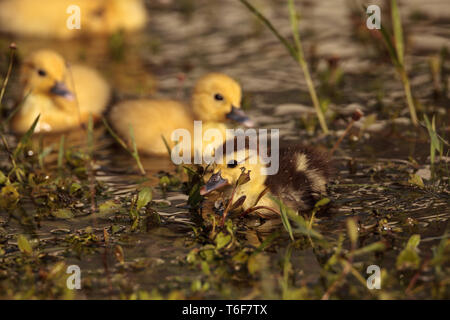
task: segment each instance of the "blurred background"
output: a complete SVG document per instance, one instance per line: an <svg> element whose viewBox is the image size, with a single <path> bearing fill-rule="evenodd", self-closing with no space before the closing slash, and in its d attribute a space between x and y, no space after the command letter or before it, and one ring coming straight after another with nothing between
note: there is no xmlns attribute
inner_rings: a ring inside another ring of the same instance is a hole
<svg viewBox="0 0 450 320"><path fill-rule="evenodd" d="M322 136L302 71L283 46L261 22L237 0L146 0L145 5L149 19L143 30L131 33L116 31L109 35L60 40L48 38L22 37L6 32L0 33L0 81L7 71L9 62L9 43L16 42L18 50L4 103L8 112L12 110L20 96L18 73L22 59L35 49L50 48L59 52L71 63L83 63L99 70L113 87L114 101L143 97L167 97L188 101L193 84L203 74L214 71L226 73L241 82L244 93L242 106L256 123L257 128L278 128L283 140L298 141L330 148L344 131L354 110L361 109L365 115L354 127L335 155L336 175L330 185L330 195L337 207L336 214L319 222L322 233L334 239L346 229L342 222L350 215L358 218L363 230L375 230L361 241L388 239L393 241L393 250L398 250L413 232L420 233L424 240L420 250L427 253L443 238L450 215L448 204L448 155L444 152L436 181L430 178L430 140L426 129L413 130L402 85L379 33L367 30L363 5L378 4L382 9L381 22L391 29L390 1L296 0L304 51L331 131L328 137ZM268 286L230 275L230 288L220 286L223 280L204 275L200 269L189 269L184 263L194 241L185 239L186 234L192 235L193 222L185 205L187 196L179 190L163 187L162 179L172 178L173 166L168 160L143 157L147 183L155 188L153 196L158 205L156 209L167 224L148 233L126 235L119 239L126 252L127 268L118 267L111 272L126 273L128 278L113 278L112 282L126 289L113 297L135 297L136 287L151 292L155 287L167 297L175 290L173 297L240 298L279 298L277 288L267 294ZM405 34L406 64L420 122L425 114L436 117L437 132L448 141L450 117L450 60L450 0L402 0L399 4ZM134 160L98 125L96 131L96 178L105 184L114 197L129 197L140 183ZM296 286L320 287L324 259L310 248L293 252L293 268L298 271ZM286 0L252 0L252 4L265 15L284 37L293 40ZM80 262L72 252L68 258L79 264L93 276L86 284L92 288L81 297L104 297L110 292L107 281L98 277L103 271L102 253L92 255ZM64 239L66 232L91 226L93 221L80 219L74 222L48 221L38 232L42 239ZM276 284L283 275L277 263L283 259L284 249L268 251L261 265L268 266ZM261 244L259 232L267 233L271 225L245 228L244 242L257 247ZM363 294L351 290L337 294L344 298L360 298ZM395 269L395 255L388 254L380 259ZM294 297L321 297L311 291L309 296L303 291ZM85 144L85 135L73 138L76 143ZM403 290L387 297L404 298ZM21 227L16 226L7 233L18 233ZM95 232L110 224L101 222ZM143 297L160 297L154 292ZM429 293L419 293L419 297L430 297ZM202 288L208 280L212 287ZM423 182L431 188L423 189ZM264 273L261 278L272 278Z"/></svg>

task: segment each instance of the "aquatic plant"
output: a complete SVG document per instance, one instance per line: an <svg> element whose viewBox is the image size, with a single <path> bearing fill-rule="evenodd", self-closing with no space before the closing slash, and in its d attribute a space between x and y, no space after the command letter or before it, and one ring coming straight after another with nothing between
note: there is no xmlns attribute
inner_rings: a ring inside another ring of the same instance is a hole
<svg viewBox="0 0 450 320"><path fill-rule="evenodd" d="M435 120L435 116L433 116L431 123L430 121L426 114L424 116L425 125L430 138L430 162L432 173L434 176L435 160L436 153L437 151L442 159L444 148L444 144L445 140L442 139L438 134L436 130Z"/></svg>
<svg viewBox="0 0 450 320"><path fill-rule="evenodd" d="M145 170L141 162L135 141L133 128L130 126L129 131L130 129L130 134L132 149L130 149L126 143L116 134L107 121L103 116L102 120L104 125L107 130L118 144L128 152L133 158L135 160L142 175L145 175Z"/></svg>
<svg viewBox="0 0 450 320"><path fill-rule="evenodd" d="M266 17L262 13L246 0L238 0L242 3L272 32L285 47L301 68L308 88L309 93L315 109L322 131L327 135L329 132L324 113L318 96L314 84L312 77L310 73L308 64L305 58L299 31L299 21L297 12L295 6L294 0L289 0L288 5L290 17L291 27L294 39L294 44L292 44L284 37L280 33Z"/></svg>
<svg viewBox="0 0 450 320"><path fill-rule="evenodd" d="M0 91L0 120L3 116L2 114L3 110L2 103L8 82L11 75L12 70L13 66L14 56L16 48L16 44L15 43L11 43L9 47L10 49L9 65L8 68L7 73L2 84Z"/></svg>
<svg viewBox="0 0 450 320"><path fill-rule="evenodd" d="M412 123L417 127L419 124L417 116L416 109L409 79L405 64L405 53L402 23L398 7L396 0L391 0L391 17L393 25L393 34L390 34L381 23L381 34L395 69L400 78L403 85L407 103L409 110Z"/></svg>

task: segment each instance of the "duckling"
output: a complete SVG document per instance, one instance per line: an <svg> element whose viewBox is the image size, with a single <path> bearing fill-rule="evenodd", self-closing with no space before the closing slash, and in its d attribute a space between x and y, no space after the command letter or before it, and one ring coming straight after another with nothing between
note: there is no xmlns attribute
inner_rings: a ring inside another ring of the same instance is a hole
<svg viewBox="0 0 450 320"><path fill-rule="evenodd" d="M112 108L110 115L110 120L113 126L118 133L130 140L130 126L132 126L137 147L142 152L153 155L166 156L168 153L162 135L172 148L174 144L170 140L175 129L184 129L188 131L192 140L187 143L183 143L182 151L189 151L192 155L196 152L203 152L207 146L214 149L222 144L226 136L226 121L232 120L250 128L254 124L240 108L241 98L241 87L237 82L228 76L220 73L210 73L200 78L195 85L192 95L190 107L178 101L168 100L141 100L123 101ZM194 120L201 120L203 132L209 129L218 129L224 139L203 139L203 135L195 135L194 130ZM202 139L202 147L194 150L194 146L200 146L198 139Z"/></svg>
<svg viewBox="0 0 450 320"><path fill-rule="evenodd" d="M28 0L2 0L0 3L0 31L11 33L23 36L31 36L57 38L66 39L84 35L98 34L100 35L111 34L120 30L131 31L141 29L147 22L146 8L142 0L46 0L42 1ZM80 29L71 29L67 27L67 21L71 19L71 14L68 8L72 5L77 5L80 9Z"/></svg>
<svg viewBox="0 0 450 320"><path fill-rule="evenodd" d="M223 156L216 159L215 172L209 176L209 180L200 190L200 195L206 195L216 190L223 190L229 195L231 190L236 184L244 169L248 172L250 180L246 183L238 186L235 191L234 202L245 199L242 205L244 211L256 206L271 208L272 210L262 208L257 210L258 214L264 217L272 218L276 215L273 210L279 213L279 205L271 199L271 195L279 198L289 207L301 213L310 210L319 199L327 193L326 186L331 174L331 168L328 154L313 148L297 144L282 146L279 150L279 168L276 174L269 175L266 164L259 158L258 150L250 150L247 143L243 149L237 150L236 145L232 152L227 151L224 143L223 148ZM269 148L269 153L276 151Z"/></svg>
<svg viewBox="0 0 450 320"><path fill-rule="evenodd" d="M34 132L56 132L68 130L88 121L90 113L94 118L99 117L108 104L110 93L110 87L97 71L81 65L68 66L63 57L56 52L44 49L35 52L25 59L21 71L21 81L23 88L23 101L12 120L12 130L18 133L22 133L28 130L38 115L41 117Z"/></svg>

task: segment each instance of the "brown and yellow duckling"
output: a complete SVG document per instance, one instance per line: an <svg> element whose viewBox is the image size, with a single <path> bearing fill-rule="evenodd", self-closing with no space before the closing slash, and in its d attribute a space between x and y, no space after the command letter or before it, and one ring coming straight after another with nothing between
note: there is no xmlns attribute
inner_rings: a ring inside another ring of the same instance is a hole
<svg viewBox="0 0 450 320"><path fill-rule="evenodd" d="M246 198L241 207L245 211L257 206L271 208L272 210L261 208L256 211L259 215L270 218L277 216L273 211L279 212L279 205L272 200L271 196L279 198L289 207L299 212L304 212L310 210L316 202L328 193L326 186L331 174L330 160L328 154L311 147L293 144L279 148L279 168L276 174L268 175L268 165L263 163L256 152L249 152L248 144L244 149L226 152L224 147L224 157L217 159L214 172L201 190L201 195L206 195L213 191L222 190L229 196L233 188L241 175L243 168L249 173L250 179L247 183L237 186L233 200L234 202L244 197ZM270 152L276 152L273 148Z"/></svg>
<svg viewBox="0 0 450 320"><path fill-rule="evenodd" d="M110 96L110 87L97 71L82 65L76 65L69 67L62 56L52 50L40 50L33 53L24 61L21 72L21 81L23 88L23 100L19 110L15 115L11 123L13 131L22 133L28 130L39 114L40 119L36 127L36 132L59 132L74 128L88 121L90 113L95 119L99 117L106 107Z"/></svg>
<svg viewBox="0 0 450 320"><path fill-rule="evenodd" d="M241 104L241 87L235 80L224 74L218 73L211 73L204 76L197 81L193 91L190 105L172 100L149 100L143 99L139 100L123 101L113 107L110 114L110 120L115 130L130 142L130 125L133 130L137 148L145 153L153 155L164 156L168 155L167 149L164 143L163 136L171 148L173 147L172 134L176 129L186 129L193 140L184 145L190 147L189 151L193 157L194 152L202 152L208 144L214 149L223 144L226 136L227 122L231 120L249 127L253 125L251 121L240 108ZM214 138L203 140L203 134L197 139L202 139L202 148L195 150L193 146L201 144L194 142L194 120L202 121L202 127L203 133L208 129L217 129L224 139L216 142Z"/></svg>

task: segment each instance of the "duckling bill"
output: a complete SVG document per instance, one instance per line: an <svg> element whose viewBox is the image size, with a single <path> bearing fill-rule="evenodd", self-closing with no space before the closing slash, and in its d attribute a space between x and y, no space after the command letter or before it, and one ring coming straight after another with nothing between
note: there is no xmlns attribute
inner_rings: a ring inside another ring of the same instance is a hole
<svg viewBox="0 0 450 320"><path fill-rule="evenodd" d="M220 190L229 194L231 189L235 186L241 174L243 167L248 172L250 179L247 183L240 185L236 188L234 200L239 199L245 196L245 200L242 206L243 211L255 206L268 207L279 212L279 206L272 200L271 196L279 198L289 207L300 212L306 212L312 209L316 202L328 193L326 186L332 172L330 160L327 153L311 147L297 144L279 147L279 169L276 174L268 175L264 169L268 166L257 160L256 164L251 164L252 155L249 151L248 146L243 150L233 150L233 152L223 152L232 158L226 163L217 163L215 171L200 191L201 195L206 195L214 191ZM258 214L271 218L275 215L272 211L265 209L259 209ZM277 150L270 150L271 153ZM264 194L266 190L270 191ZM262 193L263 197L259 198Z"/></svg>

